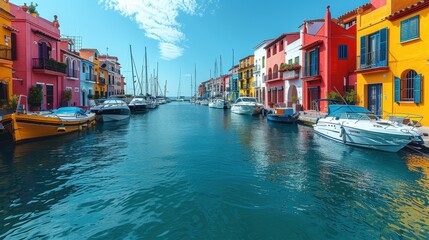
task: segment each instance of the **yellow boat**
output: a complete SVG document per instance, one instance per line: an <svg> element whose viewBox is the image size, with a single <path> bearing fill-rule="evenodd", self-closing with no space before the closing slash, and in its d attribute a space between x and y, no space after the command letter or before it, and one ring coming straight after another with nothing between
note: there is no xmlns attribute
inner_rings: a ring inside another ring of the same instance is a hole
<svg viewBox="0 0 429 240"><path fill-rule="evenodd" d="M81 130L86 127L92 126L95 122L95 113L85 113L82 108L72 107L64 107L46 114L29 114L24 111L10 114L3 116L0 122L4 127L12 136L15 143L27 140L40 138L65 134Z"/></svg>

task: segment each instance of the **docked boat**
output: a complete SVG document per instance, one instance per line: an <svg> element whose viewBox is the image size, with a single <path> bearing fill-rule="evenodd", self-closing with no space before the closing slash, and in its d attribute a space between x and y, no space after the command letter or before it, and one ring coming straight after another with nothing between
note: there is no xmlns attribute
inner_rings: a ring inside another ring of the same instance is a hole
<svg viewBox="0 0 429 240"><path fill-rule="evenodd" d="M83 109L76 107L63 107L46 114L30 114L25 111L25 108L21 108L21 110L14 113L3 116L0 122L4 127L12 136L13 141L17 143L28 140L61 135L77 131L92 126L95 122L95 113L86 113Z"/></svg>
<svg viewBox="0 0 429 240"><path fill-rule="evenodd" d="M293 109L283 109L283 111L279 114L280 113L272 114L268 114L267 116L267 120L273 122L281 123L285 123L292 124L297 122L298 121L299 113L295 113L294 114Z"/></svg>
<svg viewBox="0 0 429 240"><path fill-rule="evenodd" d="M144 97L145 96L137 96L139 97L134 97L128 105L129 108L132 113L142 113L147 112L147 103Z"/></svg>
<svg viewBox="0 0 429 240"><path fill-rule="evenodd" d="M147 105L146 106L147 109L156 109L158 107L157 100L156 98L152 97L148 97L146 100Z"/></svg>
<svg viewBox="0 0 429 240"><path fill-rule="evenodd" d="M223 109L224 109L224 100L222 99L214 99L208 103L208 105L210 108Z"/></svg>
<svg viewBox="0 0 429 240"><path fill-rule="evenodd" d="M257 103L256 98L250 97L239 97L234 103L231 107L231 112L236 114L249 115L257 115L261 113L263 109L263 105L259 103Z"/></svg>
<svg viewBox="0 0 429 240"><path fill-rule="evenodd" d="M124 101L117 99L108 99L103 102L103 103L92 108L91 107L91 112L92 112L96 114L96 120L102 122L106 122L117 121L126 120L130 118L130 110L128 106Z"/></svg>
<svg viewBox="0 0 429 240"><path fill-rule="evenodd" d="M343 105L334 104L328 106L328 114L324 117L319 119L314 126L315 133L338 142L349 145L373 149L390 152L396 152L403 148L408 144L412 142L421 143L423 142L420 131L415 127L394 121L381 119L365 108L359 106Z"/></svg>
<svg viewBox="0 0 429 240"><path fill-rule="evenodd" d="M209 102L207 99L203 99L200 101L200 105L208 106Z"/></svg>

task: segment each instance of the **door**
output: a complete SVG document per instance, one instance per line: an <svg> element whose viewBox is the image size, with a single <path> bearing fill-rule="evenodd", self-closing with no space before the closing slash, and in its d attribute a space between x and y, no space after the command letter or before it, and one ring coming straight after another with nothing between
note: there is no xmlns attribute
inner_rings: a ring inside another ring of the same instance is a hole
<svg viewBox="0 0 429 240"><path fill-rule="evenodd" d="M318 101L314 101L320 99L320 87L314 87L312 88L308 88L308 109L313 110L320 110L320 102Z"/></svg>
<svg viewBox="0 0 429 240"><path fill-rule="evenodd" d="M379 38L379 34L374 34L369 36L368 53L368 65L372 67L375 67L378 61L378 53L377 53Z"/></svg>
<svg viewBox="0 0 429 240"><path fill-rule="evenodd" d="M47 109L50 110L54 108L53 104L54 102L54 89L53 85L46 85L46 97L47 105Z"/></svg>
<svg viewBox="0 0 429 240"><path fill-rule="evenodd" d="M382 115L382 84L371 84L369 85L368 86L368 110L369 110L376 115Z"/></svg>

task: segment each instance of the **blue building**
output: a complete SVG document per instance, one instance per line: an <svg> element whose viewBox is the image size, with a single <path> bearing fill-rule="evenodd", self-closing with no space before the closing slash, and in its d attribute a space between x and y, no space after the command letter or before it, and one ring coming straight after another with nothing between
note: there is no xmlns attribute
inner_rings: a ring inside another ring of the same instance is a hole
<svg viewBox="0 0 429 240"><path fill-rule="evenodd" d="M80 74L80 78L81 98L81 106L89 106L89 101L88 103L89 98L93 98L94 96L94 88L95 80L94 67L94 63L85 59L81 60Z"/></svg>

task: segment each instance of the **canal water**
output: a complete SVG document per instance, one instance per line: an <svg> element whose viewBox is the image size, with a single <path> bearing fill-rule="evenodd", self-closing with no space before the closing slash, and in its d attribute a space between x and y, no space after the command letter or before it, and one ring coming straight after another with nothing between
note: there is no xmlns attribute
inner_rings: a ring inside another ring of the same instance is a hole
<svg viewBox="0 0 429 240"><path fill-rule="evenodd" d="M1 143L0 158L0 239L261 239L429 239L429 160L406 151L388 153L345 146L314 135L312 128L302 126L269 124L261 117L239 116L226 111L185 103L169 103L143 115L132 116L129 122L118 124L101 124L90 131L14 146Z"/></svg>

